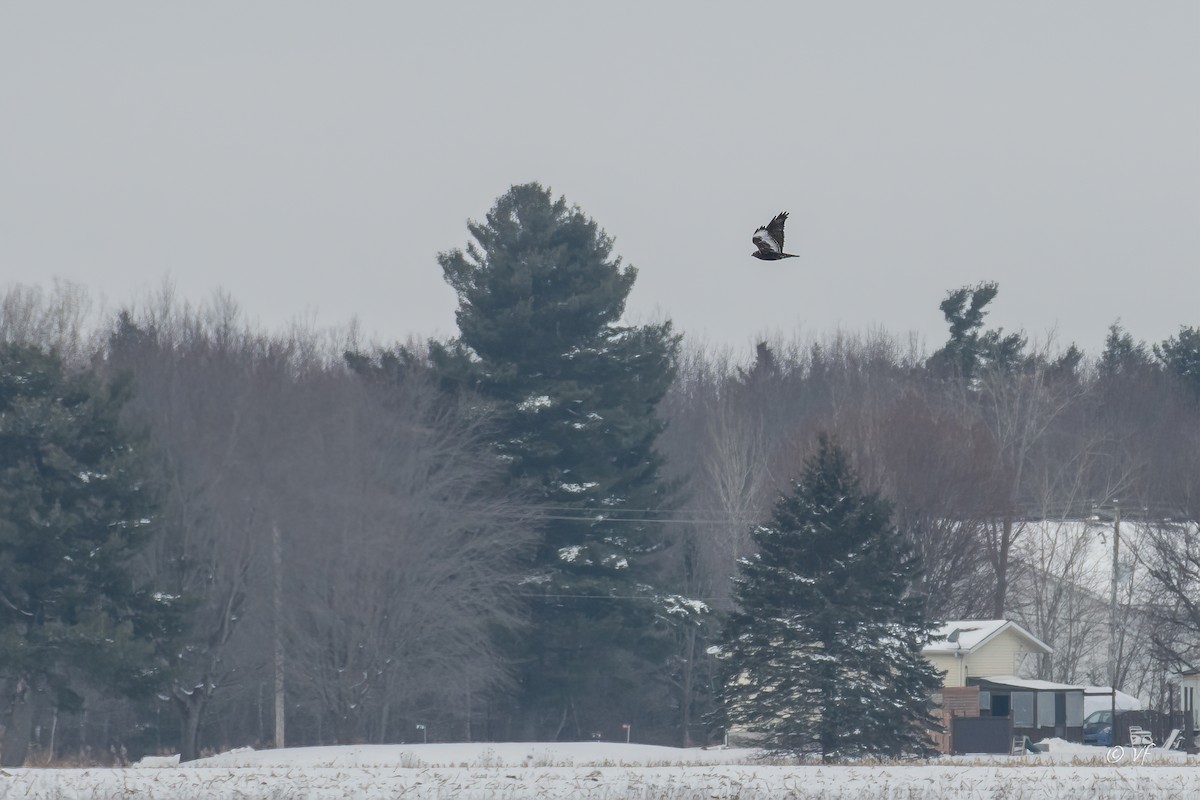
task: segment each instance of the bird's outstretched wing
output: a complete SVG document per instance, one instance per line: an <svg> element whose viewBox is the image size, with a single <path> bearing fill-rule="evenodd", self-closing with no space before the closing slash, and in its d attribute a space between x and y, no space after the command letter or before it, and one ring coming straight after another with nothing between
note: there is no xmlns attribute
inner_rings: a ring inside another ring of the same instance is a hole
<svg viewBox="0 0 1200 800"><path fill-rule="evenodd" d="M767 231L777 244L780 252L784 250L784 226L788 216L788 212L780 212L766 227Z"/></svg>
<svg viewBox="0 0 1200 800"><path fill-rule="evenodd" d="M788 212L781 212L766 226L760 227L756 230L752 240L760 252L764 254L773 253L782 255L784 242L784 225L788 216Z"/></svg>

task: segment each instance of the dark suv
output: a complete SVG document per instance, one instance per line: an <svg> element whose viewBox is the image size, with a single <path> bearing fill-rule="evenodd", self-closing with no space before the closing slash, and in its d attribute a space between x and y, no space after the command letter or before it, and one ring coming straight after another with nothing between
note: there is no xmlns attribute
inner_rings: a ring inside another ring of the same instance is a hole
<svg viewBox="0 0 1200 800"><path fill-rule="evenodd" d="M1083 743L1088 744L1106 746L1112 746L1112 709L1102 709L1089 714L1083 721ZM1124 714L1124 710L1117 710L1118 721Z"/></svg>
<svg viewBox="0 0 1200 800"><path fill-rule="evenodd" d="M1152 733L1156 745L1161 747L1174 726L1168 715L1154 710L1133 710L1117 709L1117 735L1115 744L1129 746L1129 728L1136 726ZM1113 743L1111 719L1112 715L1111 709L1101 709L1090 714L1083 720L1083 743L1110 747Z"/></svg>

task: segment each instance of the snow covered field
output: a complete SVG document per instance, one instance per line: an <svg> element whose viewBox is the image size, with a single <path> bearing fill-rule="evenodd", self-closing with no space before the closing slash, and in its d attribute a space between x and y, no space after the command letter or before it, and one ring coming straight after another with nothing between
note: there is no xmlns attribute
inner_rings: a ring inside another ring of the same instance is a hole
<svg viewBox="0 0 1200 800"><path fill-rule="evenodd" d="M0 772L0 798L72 799L77 798L207 798L247 800L251 798L427 798L477 800L568 797L572 800L765 800L779 798L1004 798L1008 799L1200 797L1200 760L1175 753L1152 752L1134 762L1130 752L1120 764L1107 764L1106 750L1052 742L1050 754L1025 757L961 757L916 765L856 766L799 766L762 763L751 750L690 750L616 743L383 745L230 752L180 766L171 759L151 759L126 769L16 769Z"/></svg>

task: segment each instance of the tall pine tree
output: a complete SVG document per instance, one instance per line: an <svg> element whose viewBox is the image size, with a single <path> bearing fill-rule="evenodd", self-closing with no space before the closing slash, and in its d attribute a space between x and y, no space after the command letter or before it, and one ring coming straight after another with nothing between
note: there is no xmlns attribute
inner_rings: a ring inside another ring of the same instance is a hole
<svg viewBox="0 0 1200 800"><path fill-rule="evenodd" d="M931 713L931 697L941 679L920 653L931 628L924 620L923 599L909 592L918 570L917 558L890 522L890 507L876 494L863 492L842 451L824 437L791 494L779 498L772 520L754 531L759 553L741 562L735 590L737 607L727 624L720 656L724 666L722 706L726 724L757 736L767 749L793 754L821 756L824 761L867 755L931 754L927 731L937 727Z"/></svg>
<svg viewBox="0 0 1200 800"><path fill-rule="evenodd" d="M1004 334L1002 329L983 330L986 307L998 293L998 283L986 282L975 286L963 287L950 292L939 306L949 326L949 338L946 344L929 358L928 365L936 374L945 377L959 377L968 381L976 380L987 369L993 367L1004 369L1011 368L1021 361L1026 341L1021 334Z"/></svg>
<svg viewBox="0 0 1200 800"><path fill-rule="evenodd" d="M431 358L445 382L473 389L492 403L497 421L496 451L508 463L512 481L547 512L523 591L531 596L531 626L516 653L522 664L521 728L514 735L537 738L584 735L612 724L605 716L619 713L615 698L629 697L639 660L651 652L653 623L651 554L662 545L658 527L651 520L664 501L655 441L664 426L654 411L674 376L679 343L669 323L630 327L619 323L637 271L612 255L612 241L589 217L537 184L516 185L499 198L483 223L468 223L474 243L438 256L446 278L457 294L460 337L448 345L431 344Z"/></svg>

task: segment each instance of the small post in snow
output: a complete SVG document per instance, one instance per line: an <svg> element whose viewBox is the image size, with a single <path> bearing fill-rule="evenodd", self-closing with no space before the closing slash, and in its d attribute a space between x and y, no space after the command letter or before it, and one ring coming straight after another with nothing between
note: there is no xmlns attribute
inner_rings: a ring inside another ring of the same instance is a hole
<svg viewBox="0 0 1200 800"><path fill-rule="evenodd" d="M626 743L630 743L630 737L631 723L623 723L622 726L625 731L626 739Z"/></svg>
<svg viewBox="0 0 1200 800"><path fill-rule="evenodd" d="M427 744L427 729L425 724L416 724L416 729L421 731L422 733L423 744Z"/></svg>

